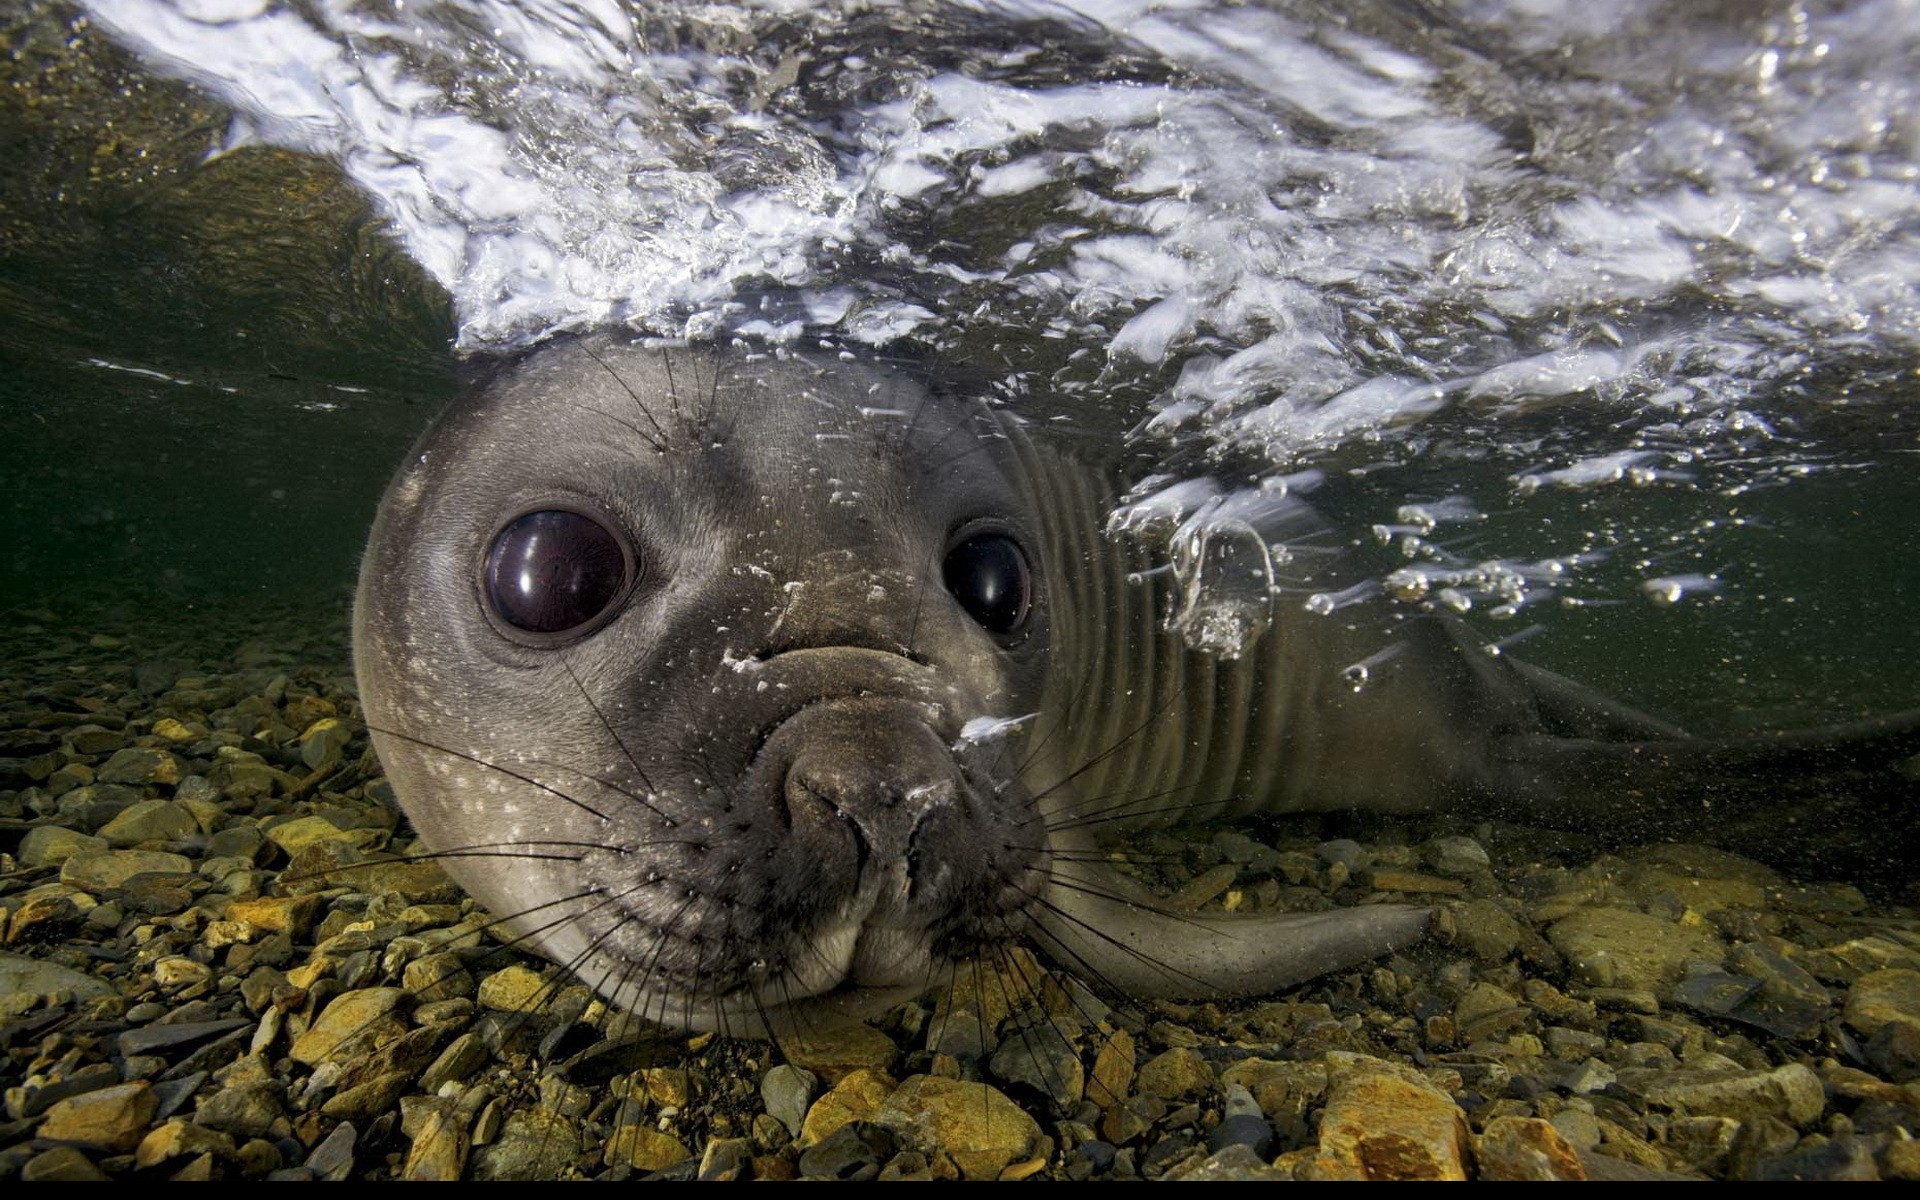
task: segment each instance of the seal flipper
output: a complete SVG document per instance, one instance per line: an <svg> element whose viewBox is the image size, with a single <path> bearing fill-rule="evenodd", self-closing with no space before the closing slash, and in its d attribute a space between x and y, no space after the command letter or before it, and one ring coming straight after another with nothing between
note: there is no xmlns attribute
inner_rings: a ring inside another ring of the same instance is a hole
<svg viewBox="0 0 1920 1200"><path fill-rule="evenodd" d="M1173 912L1121 876L1093 864L1056 862L1053 879L1036 913L1038 945L1064 967L1080 971L1131 996L1174 999L1216 999L1269 994L1419 942L1427 933L1431 910L1405 906L1374 905L1317 912L1238 916Z"/></svg>

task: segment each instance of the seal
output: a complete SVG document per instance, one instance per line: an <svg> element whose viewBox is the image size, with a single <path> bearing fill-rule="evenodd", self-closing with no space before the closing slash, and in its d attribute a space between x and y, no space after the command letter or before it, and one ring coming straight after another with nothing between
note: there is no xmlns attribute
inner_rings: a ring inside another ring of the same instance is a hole
<svg viewBox="0 0 1920 1200"><path fill-rule="evenodd" d="M948 965L1024 937L1059 964L1140 996L1223 996L1267 993L1419 940L1429 912L1400 905L1240 917L1170 914L1099 860L1112 831L1270 811L1455 808L1585 820L1600 797L1620 798L1832 742L1831 731L1744 747L1702 742L1541 670L1485 653L1446 615L1281 621L1237 661L1194 652L1166 630L1174 584L1102 528L1115 496L1106 475L988 402L902 370L842 357L773 356L646 346L602 336L549 343L461 397L424 435L385 495L364 560L355 609L355 665L371 735L407 817L452 875L523 940L621 1007L667 1024L752 1034L862 1017L938 983ZM1317 519L1302 501L1280 496L1262 519L1310 541ZM1303 586L1338 586L1348 556L1335 548L1300 565ZM1909 747L1913 722L1866 732ZM1342 669L1369 659L1379 667L1359 689Z"/></svg>

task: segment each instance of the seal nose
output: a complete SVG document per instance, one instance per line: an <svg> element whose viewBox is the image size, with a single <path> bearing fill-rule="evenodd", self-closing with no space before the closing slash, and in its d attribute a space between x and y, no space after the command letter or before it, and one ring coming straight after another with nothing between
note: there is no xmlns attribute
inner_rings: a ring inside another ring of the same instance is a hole
<svg viewBox="0 0 1920 1200"><path fill-rule="evenodd" d="M818 845L822 852L844 858L849 881L883 875L896 878L903 893L911 888L918 872L917 838L930 815L950 804L958 794L957 768L931 731L922 726L917 730L868 731L869 736L813 743L794 759L785 777L784 799L795 836Z"/></svg>

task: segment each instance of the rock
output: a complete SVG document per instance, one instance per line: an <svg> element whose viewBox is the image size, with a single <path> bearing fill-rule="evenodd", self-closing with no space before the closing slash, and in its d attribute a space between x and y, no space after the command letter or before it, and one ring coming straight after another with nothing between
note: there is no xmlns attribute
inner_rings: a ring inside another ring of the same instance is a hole
<svg viewBox="0 0 1920 1200"><path fill-rule="evenodd" d="M814 1073L831 1087L854 1071L863 1069L884 1073L889 1072L899 1050L885 1034L865 1024L853 1024L833 1028L810 1031L784 1041L781 1048L789 1062Z"/></svg>
<svg viewBox="0 0 1920 1200"><path fill-rule="evenodd" d="M480 1034L470 1031L460 1035L447 1045L421 1075L418 1081L419 1089L429 1094L436 1094L445 1083L466 1081L490 1059L490 1053Z"/></svg>
<svg viewBox="0 0 1920 1200"><path fill-rule="evenodd" d="M799 1137L810 1105L820 1080L812 1072L790 1064L780 1064L768 1071L761 1084L761 1096L765 1111L779 1121L790 1137Z"/></svg>
<svg viewBox="0 0 1920 1200"><path fill-rule="evenodd" d="M1371 886L1377 890L1428 894L1459 895L1466 891L1465 885L1458 880L1438 877L1400 869L1375 868L1370 875Z"/></svg>
<svg viewBox="0 0 1920 1200"><path fill-rule="evenodd" d="M195 1045L252 1024L245 1017L223 1020L151 1025L121 1033L115 1041L121 1057L131 1057Z"/></svg>
<svg viewBox="0 0 1920 1200"><path fill-rule="evenodd" d="M342 993L330 1002L310 1028L296 1039L289 1053L297 1061L312 1066L380 1048L402 1037L408 1030L407 1024L397 1013L412 1007L413 997L401 988L370 988Z"/></svg>
<svg viewBox="0 0 1920 1200"><path fill-rule="evenodd" d="M1346 867L1350 873L1360 871L1371 865L1373 860L1371 852L1354 840L1342 838L1321 842L1317 848L1320 859L1330 864L1337 863Z"/></svg>
<svg viewBox="0 0 1920 1200"><path fill-rule="evenodd" d="M1046 1097L1057 1112L1069 1112L1080 1100L1084 1090L1085 1074L1077 1051L1052 1023L1025 1026L1006 1036L990 1059L989 1072L1004 1083L1023 1086Z"/></svg>
<svg viewBox="0 0 1920 1200"><path fill-rule="evenodd" d="M344 721L329 717L313 722L300 736L300 751L302 760L309 769L318 772L330 770L339 764L343 751L352 738L352 730Z"/></svg>
<svg viewBox="0 0 1920 1200"><path fill-rule="evenodd" d="M1207 1149L1216 1157L1227 1148L1237 1146L1250 1150L1256 1158L1264 1159L1270 1152L1275 1138L1274 1130L1249 1091L1239 1084L1227 1084L1221 1121L1207 1136Z"/></svg>
<svg viewBox="0 0 1920 1200"><path fill-rule="evenodd" d="M464 1116L455 1111L452 1105L442 1103L430 1112L419 1130L412 1135L411 1145L400 1175L401 1179L409 1181L456 1181L461 1178L470 1148Z"/></svg>
<svg viewBox="0 0 1920 1200"><path fill-rule="evenodd" d="M106 729L96 724L81 724L70 729L64 738L68 745L76 753L90 755L109 753L118 749L124 741L122 732Z"/></svg>
<svg viewBox="0 0 1920 1200"><path fill-rule="evenodd" d="M1891 1021L1920 1027L1920 971L1896 968L1875 971L1859 976L1849 989L1844 1011L1845 1022L1859 1033L1870 1037Z"/></svg>
<svg viewBox="0 0 1920 1200"><path fill-rule="evenodd" d="M210 1153L229 1158L233 1156L236 1150L234 1139L226 1133L198 1126L180 1118L174 1118L147 1133L135 1151L135 1167L147 1169L168 1161Z"/></svg>
<svg viewBox="0 0 1920 1200"><path fill-rule="evenodd" d="M1215 1076L1212 1067L1195 1049L1177 1046L1157 1056L1140 1066L1134 1084L1138 1091L1168 1100L1182 1099L1207 1095L1214 1088Z"/></svg>
<svg viewBox="0 0 1920 1200"><path fill-rule="evenodd" d="M264 1137L284 1114L282 1089L278 1084L265 1081L231 1083L217 1091L200 1099L193 1121L197 1125L226 1132L240 1138Z"/></svg>
<svg viewBox="0 0 1920 1200"><path fill-rule="evenodd" d="M811 1147L800 1155L798 1166L801 1176L806 1179L861 1182L878 1178L883 1164L891 1158L895 1149L892 1139L885 1129L865 1123L851 1123L838 1129L819 1144Z"/></svg>
<svg viewBox="0 0 1920 1200"><path fill-rule="evenodd" d="M15 907L4 929L5 941L10 944L47 943L63 940L78 929L84 918L73 897L55 890L41 890L36 894L31 893L17 899Z"/></svg>
<svg viewBox="0 0 1920 1200"><path fill-rule="evenodd" d="M1703 926L1664 920L1650 915L1617 908L1590 908L1579 910L1555 923L1548 931L1548 940L1566 959L1577 976L1594 986L1660 992L1684 976L1693 962L1721 963L1727 948L1716 932Z"/></svg>
<svg viewBox="0 0 1920 1200"><path fill-rule="evenodd" d="M894 1132L924 1150L933 1161L944 1154L966 1179L995 1179L1006 1165L1030 1156L1043 1135L1036 1122L999 1091L986 1085L923 1075L910 1078L890 1096L875 1117L875 1123Z"/></svg>
<svg viewBox="0 0 1920 1200"><path fill-rule="evenodd" d="M1239 868L1230 862L1213 867L1193 877L1167 898L1166 902L1174 911L1191 912L1199 909L1231 887L1237 877Z"/></svg>
<svg viewBox="0 0 1920 1200"><path fill-rule="evenodd" d="M1805 1065L1794 1063L1770 1071L1626 1070L1619 1072L1618 1084L1653 1107L1685 1116L1725 1116L1746 1124L1762 1117L1782 1118L1803 1129L1819 1117L1825 1106L1825 1093L1819 1078Z"/></svg>
<svg viewBox="0 0 1920 1200"><path fill-rule="evenodd" d="M1336 1069L1322 1117L1317 1153L1306 1170L1311 1178L1373 1180L1399 1179L1464 1180L1471 1140L1465 1115L1443 1092L1412 1073L1388 1070L1393 1065L1370 1060Z"/></svg>
<svg viewBox="0 0 1920 1200"><path fill-rule="evenodd" d="M1797 1149L1787 1155L1760 1160L1746 1177L1755 1181L1877 1181L1881 1177L1870 1146L1861 1137L1843 1136L1822 1143Z"/></svg>
<svg viewBox="0 0 1920 1200"><path fill-rule="evenodd" d="M394 1106L413 1083L412 1071L390 1071L352 1085L330 1097L320 1108L324 1115L345 1122L368 1123Z"/></svg>
<svg viewBox="0 0 1920 1200"><path fill-rule="evenodd" d="M1785 956L1778 948L1763 941L1743 944L1728 954L1727 965L1731 970L1760 981L1754 993L1723 1015L1785 1038L1809 1037L1827 1020L1832 1008L1832 997L1815 977Z"/></svg>
<svg viewBox="0 0 1920 1200"><path fill-rule="evenodd" d="M127 747L114 753L97 771L97 779L102 783L136 785L160 784L170 786L179 783L183 773L180 760L165 750L136 747Z"/></svg>
<svg viewBox="0 0 1920 1200"><path fill-rule="evenodd" d="M1254 1058L1241 1061L1228 1068L1222 1075L1222 1082L1230 1086L1243 1086L1250 1092L1265 1115L1274 1120L1304 1117L1309 1108L1317 1104L1329 1086L1330 1074L1327 1064L1321 1061L1279 1062Z"/></svg>
<svg viewBox="0 0 1920 1200"><path fill-rule="evenodd" d="M320 906L319 897L305 895L290 897L263 897L235 901L227 907L226 919L243 922L270 933L285 933L297 938L304 938L311 930Z"/></svg>
<svg viewBox="0 0 1920 1200"><path fill-rule="evenodd" d="M1084 1086L1084 1095L1102 1108L1107 1108L1122 1101L1130 1093L1135 1065L1135 1050L1133 1037L1123 1029L1116 1029L1102 1041L1096 1054L1091 1074Z"/></svg>
<svg viewBox="0 0 1920 1200"><path fill-rule="evenodd" d="M737 1181L748 1178L752 1155L752 1140L744 1138L716 1138L707 1143L695 1179L704 1182Z"/></svg>
<svg viewBox="0 0 1920 1200"><path fill-rule="evenodd" d="M457 954L443 952L423 956L408 963L403 972L403 985L424 1003L473 994L476 986L474 978Z"/></svg>
<svg viewBox="0 0 1920 1200"><path fill-rule="evenodd" d="M512 965L487 975L479 981L476 998L483 1008L506 1012L525 1013L537 1012L551 1002L558 985L551 982L539 971L521 965Z"/></svg>
<svg viewBox="0 0 1920 1200"><path fill-rule="evenodd" d="M89 891L120 889L136 875L152 873L190 875L195 871L193 861L181 855L157 851L112 850L101 853L87 854L77 853L66 860L62 867L60 881L70 886Z"/></svg>
<svg viewBox="0 0 1920 1200"><path fill-rule="evenodd" d="M1430 840L1423 848L1423 854L1429 866L1442 875L1468 877L1489 869L1492 863L1487 852L1475 839L1462 836L1444 836Z"/></svg>
<svg viewBox="0 0 1920 1200"><path fill-rule="evenodd" d="M357 1135L355 1125L344 1121L314 1147L303 1164L316 1180L337 1182L345 1180L352 1171Z"/></svg>
<svg viewBox="0 0 1920 1200"><path fill-rule="evenodd" d="M644 1171L661 1170L693 1158L693 1152L677 1138L646 1125L624 1125L617 1128L605 1145L602 1160L608 1166L622 1164Z"/></svg>
<svg viewBox="0 0 1920 1200"><path fill-rule="evenodd" d="M1168 1181L1291 1181L1291 1174L1268 1164L1262 1156L1247 1145L1234 1143L1225 1146L1203 1159L1194 1160L1169 1169L1163 1178Z"/></svg>
<svg viewBox="0 0 1920 1200"><path fill-rule="evenodd" d="M56 963L10 953L0 953L0 1002L9 996L19 995L37 997L64 992L69 993L82 1002L114 994L114 989L103 980Z"/></svg>
<svg viewBox="0 0 1920 1200"><path fill-rule="evenodd" d="M140 1142L157 1107L157 1100L150 1084L142 1080L100 1089L61 1101L48 1109L34 1136L51 1141L67 1142L117 1153L133 1150Z"/></svg>
<svg viewBox="0 0 1920 1200"><path fill-rule="evenodd" d="M1521 924L1495 901L1483 899L1468 900L1454 913L1455 929L1453 940L1480 961L1488 963L1502 963L1517 950L1524 936Z"/></svg>
<svg viewBox="0 0 1920 1200"><path fill-rule="evenodd" d="M103 838L93 837L58 825L42 825L29 830L20 842L18 856L20 864L26 867L61 865L76 854L97 854L109 850L108 844Z"/></svg>
<svg viewBox="0 0 1920 1200"><path fill-rule="evenodd" d="M851 1073L807 1110L798 1139L803 1147L813 1146L823 1142L849 1122L870 1122L896 1085L890 1078L872 1070L863 1069Z"/></svg>
<svg viewBox="0 0 1920 1200"><path fill-rule="evenodd" d="M58 1181L64 1182L105 1181L110 1178L79 1150L72 1147L61 1146L45 1150L29 1159L20 1167L20 1177L23 1182Z"/></svg>
<svg viewBox="0 0 1920 1200"><path fill-rule="evenodd" d="M360 830L343 830L324 818L317 816L306 816L282 822L263 829L264 834L291 857L297 856L301 851L316 843L327 842L341 842L363 848L368 842Z"/></svg>
<svg viewBox="0 0 1920 1200"><path fill-rule="evenodd" d="M1479 1178L1483 1180L1522 1181L1582 1180L1588 1178L1577 1151L1550 1122L1534 1118L1503 1116L1489 1121L1474 1143Z"/></svg>

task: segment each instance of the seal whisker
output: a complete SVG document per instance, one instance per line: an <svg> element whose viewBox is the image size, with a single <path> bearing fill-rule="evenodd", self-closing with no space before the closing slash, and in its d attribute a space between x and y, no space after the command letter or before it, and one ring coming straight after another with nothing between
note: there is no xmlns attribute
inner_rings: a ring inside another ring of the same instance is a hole
<svg viewBox="0 0 1920 1200"><path fill-rule="evenodd" d="M1155 710L1144 720L1125 733L1111 745L1065 776L1034 795L1031 800L1036 803L1046 798L1127 746L1132 739L1162 719L1170 708L1181 699L1186 689L1184 684L1170 695L1165 703Z"/></svg>
<svg viewBox="0 0 1920 1200"><path fill-rule="evenodd" d="M559 660L590 710L604 730L617 744L636 775L649 794L657 793L656 789L625 740L610 722L601 708L588 691L569 657L561 655ZM653 807L654 812L665 820L665 816Z"/></svg>
<svg viewBox="0 0 1920 1200"><path fill-rule="evenodd" d="M659 424L640 397L619 373L589 346L582 347L591 359L627 393L637 408L657 432L659 440L655 440L636 428L628 426L659 453L666 453L673 439ZM609 414L601 413L611 418Z"/></svg>

